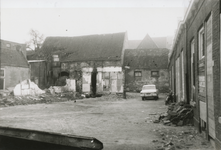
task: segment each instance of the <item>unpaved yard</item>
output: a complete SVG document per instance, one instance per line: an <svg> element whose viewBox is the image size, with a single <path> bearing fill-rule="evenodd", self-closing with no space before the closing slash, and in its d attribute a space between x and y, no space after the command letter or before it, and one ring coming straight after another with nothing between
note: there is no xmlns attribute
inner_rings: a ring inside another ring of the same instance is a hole
<svg viewBox="0 0 221 150"><path fill-rule="evenodd" d="M0 108L0 125L20 128L24 128L54 132L73 134L84 136L94 137L104 143L104 150L153 150L162 148L162 145L170 141L175 144L174 140L180 140L176 149L193 149L191 150L199 149L199 150L203 149L207 150L212 149L209 143L201 139L195 132L192 127L177 127L165 126L161 124L154 124L152 121L154 116L150 114L166 112L167 108L164 104L165 95L160 95L160 99L158 101L152 100L142 101L138 94L130 94L129 98L125 100L112 95L99 98L92 98L74 101L59 102L48 104L39 104L20 106L16 106Z"/></svg>

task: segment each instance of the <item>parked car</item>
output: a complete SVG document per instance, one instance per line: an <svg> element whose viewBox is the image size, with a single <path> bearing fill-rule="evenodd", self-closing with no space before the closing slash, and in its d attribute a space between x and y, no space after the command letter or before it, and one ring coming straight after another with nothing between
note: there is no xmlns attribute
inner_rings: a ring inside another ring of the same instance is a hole
<svg viewBox="0 0 221 150"><path fill-rule="evenodd" d="M144 100L148 98L157 100L158 98L158 90L155 85L143 85L142 89L140 93L140 95L142 98L142 100Z"/></svg>

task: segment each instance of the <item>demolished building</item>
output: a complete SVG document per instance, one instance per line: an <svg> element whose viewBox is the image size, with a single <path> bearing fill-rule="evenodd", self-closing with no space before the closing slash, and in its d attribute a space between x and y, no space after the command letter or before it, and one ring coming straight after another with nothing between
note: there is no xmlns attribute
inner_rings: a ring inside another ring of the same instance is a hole
<svg viewBox="0 0 221 150"><path fill-rule="evenodd" d="M106 34L96 35L91 35L71 37L47 37L44 42L40 51L35 54L36 58L40 60L47 60L47 66L45 71L46 73L49 85L59 85L60 78L70 79L72 83L75 87L76 91L82 93L102 93L106 92L117 93L123 93L123 70L122 68L124 51L127 39L127 33L123 32L121 33Z"/></svg>

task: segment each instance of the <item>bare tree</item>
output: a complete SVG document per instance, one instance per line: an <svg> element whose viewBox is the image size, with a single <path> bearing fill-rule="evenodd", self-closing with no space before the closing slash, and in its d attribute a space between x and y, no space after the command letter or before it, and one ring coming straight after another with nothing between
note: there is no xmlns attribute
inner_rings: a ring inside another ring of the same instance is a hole
<svg viewBox="0 0 221 150"><path fill-rule="evenodd" d="M44 35L42 34L40 34L40 32L36 30L32 29L31 29L29 33L30 37L30 41L26 42L26 48L29 50L39 50L44 40Z"/></svg>

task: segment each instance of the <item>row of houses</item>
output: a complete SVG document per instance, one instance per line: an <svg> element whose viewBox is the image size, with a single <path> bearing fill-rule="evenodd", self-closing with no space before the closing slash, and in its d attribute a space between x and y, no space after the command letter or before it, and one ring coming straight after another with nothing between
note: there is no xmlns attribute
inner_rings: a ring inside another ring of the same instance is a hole
<svg viewBox="0 0 221 150"><path fill-rule="evenodd" d="M184 101L194 106L194 125L200 132L204 133L206 138L215 144L216 149L221 149L221 117L220 84L221 86L220 69L221 58L220 51L220 44L221 40L220 36L221 28L220 24L221 12L220 6L221 4L220 0L192 0L183 20L179 25L171 52L169 55L169 65L170 83L170 87L174 94L177 102Z"/></svg>
<svg viewBox="0 0 221 150"><path fill-rule="evenodd" d="M156 84L161 91L168 91L169 83L168 85L169 78L167 69L169 49L167 49L170 45L166 38L162 38L155 43L153 39L147 34L144 39L136 42L128 40L126 31L121 33L79 36L71 37L47 37L42 45L41 49L34 52L30 51L24 52L24 46L19 49L13 49L13 42L1 40L2 47L8 45L12 46L4 48L1 52L1 67L4 73L1 76L1 89L6 89L13 86L26 79L30 79L34 82L41 88L45 88L51 86L60 86L68 78L77 92L84 93L103 93L107 92L116 93L121 93L125 90L130 91L139 91L144 84ZM8 66L12 65L11 59L15 61L14 65L18 69L14 71L10 70ZM19 67L22 59L26 63ZM23 70L24 67L26 72L18 70ZM129 65L129 69L124 67ZM164 48L159 48L159 45Z"/></svg>

